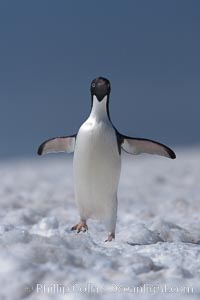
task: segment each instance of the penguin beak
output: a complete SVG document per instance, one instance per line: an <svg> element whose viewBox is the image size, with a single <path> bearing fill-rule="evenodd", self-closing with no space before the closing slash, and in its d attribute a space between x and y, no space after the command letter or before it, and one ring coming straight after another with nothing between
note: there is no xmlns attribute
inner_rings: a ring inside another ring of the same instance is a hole
<svg viewBox="0 0 200 300"><path fill-rule="evenodd" d="M98 101L102 101L103 99L108 93L107 89L105 84L101 84L103 85L98 85L98 89L96 90L95 94L98 100Z"/></svg>

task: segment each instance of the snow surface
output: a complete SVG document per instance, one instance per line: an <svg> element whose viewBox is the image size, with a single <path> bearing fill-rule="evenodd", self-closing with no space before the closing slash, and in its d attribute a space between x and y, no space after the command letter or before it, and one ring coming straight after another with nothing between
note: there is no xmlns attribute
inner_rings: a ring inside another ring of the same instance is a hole
<svg viewBox="0 0 200 300"><path fill-rule="evenodd" d="M200 148L178 151L176 160L153 156L124 156L123 165L119 189L119 204L116 240L109 243L103 242L107 236L103 223L89 219L89 232L77 234L69 229L80 219L74 201L72 170L72 159L68 156L56 156L40 157L36 159L26 159L5 161L0 163L0 178L1 182L0 195L1 208L0 213L0 299L5 300L30 299L53 299L58 300L73 299L153 299L199 299L200 290L200 156ZM191 290L184 292L184 287ZM174 293L170 292L170 288L174 289Z"/></svg>

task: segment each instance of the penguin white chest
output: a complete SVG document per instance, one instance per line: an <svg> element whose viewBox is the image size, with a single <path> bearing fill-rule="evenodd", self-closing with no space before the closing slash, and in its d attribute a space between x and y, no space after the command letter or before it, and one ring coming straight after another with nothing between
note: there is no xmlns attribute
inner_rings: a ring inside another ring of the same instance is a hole
<svg viewBox="0 0 200 300"><path fill-rule="evenodd" d="M110 214L117 204L117 191L121 168L121 157L119 153L115 131L108 119L99 120L90 116L81 127L77 135L74 156L74 180L76 201L81 215L86 219L91 216L99 218L106 217L107 214Z"/></svg>

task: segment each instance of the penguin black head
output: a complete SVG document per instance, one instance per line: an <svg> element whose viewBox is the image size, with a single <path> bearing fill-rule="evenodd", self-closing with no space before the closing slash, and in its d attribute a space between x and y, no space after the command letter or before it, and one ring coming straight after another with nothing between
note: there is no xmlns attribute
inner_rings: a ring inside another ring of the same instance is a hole
<svg viewBox="0 0 200 300"><path fill-rule="evenodd" d="M100 103L103 99L106 95L109 96L111 89L110 83L108 79L101 77L99 77L95 79L91 82L91 88L90 88L92 96L95 95Z"/></svg>

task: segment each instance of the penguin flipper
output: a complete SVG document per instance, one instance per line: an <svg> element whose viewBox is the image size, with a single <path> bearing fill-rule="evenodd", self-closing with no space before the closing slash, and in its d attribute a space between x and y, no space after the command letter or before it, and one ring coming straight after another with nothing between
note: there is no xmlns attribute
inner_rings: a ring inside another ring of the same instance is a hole
<svg viewBox="0 0 200 300"><path fill-rule="evenodd" d="M72 135L74 136L70 136L58 137L52 138L43 142L39 147L37 152L39 156L40 155L51 153L63 152L70 153L74 152L75 144L75 139L76 135Z"/></svg>
<svg viewBox="0 0 200 300"><path fill-rule="evenodd" d="M174 151L167 146L156 141L150 140L151 139L136 138L124 136L120 134L119 140L121 145L121 148L126 152L130 154L137 155L143 153L154 154L167 157L173 159L177 158L174 152Z"/></svg>

